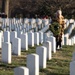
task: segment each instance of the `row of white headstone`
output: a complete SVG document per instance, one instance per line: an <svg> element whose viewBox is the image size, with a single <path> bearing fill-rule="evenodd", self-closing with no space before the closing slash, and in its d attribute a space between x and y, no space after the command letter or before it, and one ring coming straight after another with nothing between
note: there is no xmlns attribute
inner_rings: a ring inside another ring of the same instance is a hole
<svg viewBox="0 0 75 75"><path fill-rule="evenodd" d="M21 55L21 48L22 50L28 50L28 44L29 46L34 47L34 44L39 45L40 42L42 44L43 43L43 33L41 32L38 33L38 32L33 33L33 32L25 33L25 34L22 34L20 35L20 38L17 37L17 33L14 31L14 32L11 32L11 35L9 31L6 31L3 33L3 38L2 37L0 39L3 39L3 41L0 41L1 47L2 48L2 59L5 62L6 61L7 63L11 63L10 61L12 61L9 58L11 58L11 53L17 54L17 55ZM55 51L57 49L55 48L56 47L55 38L54 37L50 37L50 39L46 39L50 41L51 41L53 46L52 46L52 50L53 52L57 52ZM12 43L12 51L11 51L11 43ZM7 51L5 49L7 49ZM2 35L2 34L1 34ZM6 52L5 51L6 51ZM6 53L7 52L7 53ZM6 59L6 60L5 60Z"/></svg>
<svg viewBox="0 0 75 75"><path fill-rule="evenodd" d="M47 61L47 59L50 60L51 59L51 50L50 51L48 49L52 47L52 48L55 47L54 44L52 44L52 42L51 42L51 37L50 38L48 37L48 39L47 40L49 39L49 41L47 41L43 44L43 46L42 46L43 48L46 47L47 48L47 52L45 51L45 54L47 54L47 55L44 55L44 49L43 49L43 52L42 50L41 47L37 47L37 49L36 49L36 54L38 54L39 55L39 63L38 64L39 64L39 68L46 68L46 67L41 67L41 65L43 65L43 63L45 63ZM35 54L30 54L30 55L28 55L28 57L27 57L27 67L18 67L14 69L14 75L18 75L21 74L21 75L25 75L28 74L28 75L39 75L38 67L37 69L34 69L32 71L33 65L31 65L33 63L34 64L33 60L31 59L31 57L35 56ZM18 70L23 71L23 72L17 73ZM46 61L43 61L44 58L47 58ZM51 46L49 45L49 42L51 43ZM29 60L31 61L32 60L32 63L31 62L28 62ZM42 57L42 52L44 56ZM37 65L37 61L36 61L36 65ZM44 64L44 66L46 66L46 64ZM30 56L30 59L29 56ZM28 71L25 70L28 70ZM45 46L43 47L43 46ZM45 56L47 56L45 57ZM36 55L37 56L37 55ZM35 58L35 57L34 57ZM28 59L29 58L29 59ZM37 67L37 66L36 66ZM37 70L37 71L36 71ZM26 73L27 72L27 73Z"/></svg>
<svg viewBox="0 0 75 75"><path fill-rule="evenodd" d="M67 21L66 28L67 26L68 28L67 34L66 32L64 39L65 45L74 45L75 43L75 36L74 36L70 38L69 39L69 35L73 32L72 31L75 27L75 22L72 18L70 21ZM75 69L74 71L75 67L75 52L73 53L72 62L70 62L70 75L75 75ZM68 27L68 26L69 26L70 27Z"/></svg>
<svg viewBox="0 0 75 75"><path fill-rule="evenodd" d="M29 32L27 35L27 33L23 34L20 35L20 38L17 37L17 33L14 31L15 32L11 32L11 35L9 31L5 31L3 34L3 38L0 36L0 45L2 49L2 61L9 63L11 63L11 58L10 60L11 56L11 53L18 54L16 55L21 55L21 49L24 50L28 50L28 45L32 47L34 47L34 44L39 45L40 42L42 45L43 41L43 33L41 32L37 33L39 32L31 33L33 32ZM11 49L11 42L12 44L12 52ZM3 41L1 40L3 39ZM2 34L1 33L1 35L2 35ZM39 37L39 35L40 35L40 36ZM35 39L37 40L34 40Z"/></svg>
<svg viewBox="0 0 75 75"><path fill-rule="evenodd" d="M75 67L75 50L73 53L72 61L70 63L70 75L75 75L75 69L74 71ZM75 27L75 21L74 24L71 25L68 31L70 33L67 35L70 35L72 31ZM72 39L72 43L71 41L72 45L75 44L75 36L74 36L70 39ZM68 39L67 42L68 44Z"/></svg>
<svg viewBox="0 0 75 75"><path fill-rule="evenodd" d="M14 75L39 75L39 69L41 68L42 69L46 68L47 60L51 60L52 56L52 49L51 51L52 47L52 43L50 41L46 41L43 45L44 46L40 46L36 48L36 53L35 54L31 54L27 55L27 65L26 63L27 67L22 66L18 67L17 66L14 70Z"/></svg>
<svg viewBox="0 0 75 75"><path fill-rule="evenodd" d="M28 18L22 19L21 17L20 19L12 18L11 20L10 18L6 18L4 19L4 18L2 19L2 25L1 26L3 30L6 31L6 30L12 31L12 30L24 30L24 31L29 31L30 29L35 28L37 29L37 28L40 29L43 28L44 26L49 25L51 22L50 22L50 19L39 19L39 18L35 19L32 18L32 19L28 19ZM36 28L36 27L38 27Z"/></svg>
<svg viewBox="0 0 75 75"><path fill-rule="evenodd" d="M74 45L75 43L75 36L74 36L70 38L69 39L69 34L68 33L64 35L64 45Z"/></svg>
<svg viewBox="0 0 75 75"><path fill-rule="evenodd" d="M1 26L4 31L9 30L10 31L14 30L15 31L21 31L25 32L26 30L26 32L33 28L35 28L35 30L40 29L47 25L51 24L51 23L50 19L38 19L40 18L36 19L31 19L25 18L23 23L23 21L22 17L21 19L19 19L11 18L13 19L7 18L3 19L2 20L2 26ZM67 20L69 19L65 19L65 24L66 22L65 27L69 27L67 26L71 23L74 23L74 20L73 19ZM37 27L37 28L36 29L36 27Z"/></svg>
<svg viewBox="0 0 75 75"><path fill-rule="evenodd" d="M67 28L70 24L74 24L75 22L75 20L73 19L66 19L64 20L65 22L65 28Z"/></svg>
<svg viewBox="0 0 75 75"><path fill-rule="evenodd" d="M39 26L42 26L43 25L43 27L52 23L51 22L52 20L51 19L40 19L40 18L34 19L34 18L30 19L29 18L24 18L24 19L23 18L20 18L20 19L19 18L4 18L2 19L2 27L4 29L7 28L7 30L11 30L12 29L12 30L15 30L16 27L18 27L18 29L22 29L22 28L33 28L39 25ZM65 28L68 27L70 23L75 23L74 19L70 19L68 20L68 19L65 19L65 22L66 24L65 24ZM1 20L1 19L0 20ZM1 22L1 21L0 22ZM29 27L30 26L30 27Z"/></svg>
<svg viewBox="0 0 75 75"><path fill-rule="evenodd" d="M14 31L15 32L11 32L11 35L9 31L5 31L7 32L4 32L3 37L4 35L4 37L3 41L1 39L3 38L1 37L0 38L1 42L0 40L0 48L2 48L1 45L2 47L2 42L3 42L5 43L5 42L10 44L12 41L12 51L14 54L15 50L17 51L17 55L20 55L20 51L19 54L18 51L19 49L19 52L21 49L21 47L23 51L24 49L27 50L28 50L28 45L32 47L34 47L34 44L39 45L40 42L42 44L44 40L43 39L43 33L41 32L37 33L39 32L32 33L34 32L31 32L23 34L20 35L20 38L17 37L17 33ZM68 39L68 35L64 35L66 36L64 37L63 38L62 44L65 45L74 45L75 43L74 38L75 40L75 37L71 38L73 39ZM45 41L46 42L47 41L51 41L52 43L52 49L54 53L56 49L56 47L55 49L56 45L55 41L56 41L54 37L45 36L47 37ZM1 36L2 36L2 34L0 34ZM6 49L5 46L4 48ZM55 47L54 48L54 46L55 46ZM3 53L4 53L4 52L3 51Z"/></svg>
<svg viewBox="0 0 75 75"><path fill-rule="evenodd" d="M23 66L15 68L14 71L14 75L28 75L26 74L31 75L39 75L39 68L46 68L46 63L48 58L49 61L52 57L50 56L52 56L51 49L52 48L56 47L54 45L54 41L52 42L51 43L52 39L50 38L54 38L52 36L50 37L48 37L48 41L47 41L42 45L44 46L38 47L36 49L36 54L29 54L27 57L27 67L21 67ZM75 73L74 72L74 68L73 68L75 63L73 61L71 64L72 68L71 66L72 70L71 68L71 74L69 75L74 75ZM56 52L55 50L54 54ZM53 43L53 44L52 45L52 43ZM46 49L47 49L47 50L46 51ZM38 55L39 55L39 56L38 57ZM38 62L38 63L37 64L37 62ZM39 66L39 67L38 68L38 66ZM32 68L33 68L33 69L32 70ZM18 73L18 71L19 71L19 72ZM21 71L21 72L20 73L20 71Z"/></svg>
<svg viewBox="0 0 75 75"><path fill-rule="evenodd" d="M19 32L19 31L24 33L30 31L31 30L36 31L40 31L38 30L44 27L43 25L37 25L39 26L35 25L31 24L33 25L21 24L17 25L19 24L10 25L12 24L8 25L10 26L2 25L1 27L3 31L15 31Z"/></svg>
<svg viewBox="0 0 75 75"><path fill-rule="evenodd" d="M40 45L36 42L38 42L37 39L41 38L40 39L39 41L42 41L39 43L43 43L43 34L41 34L42 32L38 35L40 35L40 37L35 33L33 34L32 32L28 33L29 38L27 38L27 33L25 34L21 34L20 38L17 38L17 35L15 31L13 32L11 32L11 35L9 31L7 31L3 33L4 38L1 39L3 39L2 43L3 41L2 46L2 62L5 62L10 64L11 62L12 53L14 53L18 55L22 54L21 53L21 49L22 45L21 47L22 43L24 45L24 49L26 44L27 44L26 41L30 43L31 46L32 44L32 48L34 46L33 42L35 41L37 45ZM29 67L27 68L31 69L29 71L30 75L32 74L33 75L36 73L36 75L39 74L39 64L41 68L46 68L46 63L47 59L51 59L51 52L52 50L55 54L56 50L56 43L55 45L56 42L54 37L52 36L53 37L48 37L50 38L46 40L49 40L47 42L42 45L44 46L38 47L36 49L36 54L34 54L28 55L27 59L29 60L27 62ZM23 69L25 67L23 67L21 71L23 71L23 72L19 72L22 73L21 75L24 73ZM32 66L31 65L30 67L31 63L30 60L32 60ZM12 46L12 50L11 51L11 46ZM36 39L36 40L32 40L32 39ZM32 71L32 67L34 68ZM17 71L16 71L15 75L16 75ZM11 44L10 42L12 42L12 45ZM26 40L29 39L29 41ZM37 63L37 67L36 65ZM25 69L27 69L26 67ZM35 37L37 38L34 38Z"/></svg>
<svg viewBox="0 0 75 75"><path fill-rule="evenodd" d="M8 26L12 24L13 25L20 24L18 25L23 24L21 23L32 25L30 24L35 24L35 23L39 25L42 24L46 25L50 24L52 20L50 19L52 18L48 19L44 19L36 18L38 19L30 18L3 18L2 21L3 25L7 25ZM64 20L66 24L66 28L69 24L70 23L74 23L74 19L66 19Z"/></svg>
<svg viewBox="0 0 75 75"><path fill-rule="evenodd" d="M20 34L19 39L16 35L16 32L12 33L14 32L11 32L11 35L9 31L5 31L7 32L4 32L3 37L4 35L4 39L0 41L4 42L2 44L2 61L4 62L11 63L11 59L12 55L11 57L12 53L16 53L14 54L18 53L19 56L21 53L21 48L28 50L28 45L31 45L33 48L34 46L33 42L36 41L37 45L39 45L39 43L37 43L37 40L39 36L38 36L36 32L34 36L34 33L30 32L31 33ZM48 54L49 57L50 52L47 51L45 47L46 46L41 46L43 47L38 47L36 50L36 54L31 54L27 56L27 66L28 64L27 68L25 67L20 67L15 69L18 70L17 69L24 72L21 72L20 73L18 74L17 73L17 71L16 72L15 70L15 75L24 75L24 74L28 75L26 74L33 75L38 75L39 73L39 69L40 65L41 65L45 64L43 67L47 68L46 67L46 62L47 58L46 60ZM47 40L46 38L47 43L45 45L49 46L47 44L49 40L50 43L51 41L51 46L49 47L53 47L49 49L51 49L51 52L52 50L55 54L56 50L56 44L55 39L52 35L51 37L47 37ZM66 42L62 41L65 42L62 44L66 44L67 41L68 43L68 40L66 36L65 38L63 38ZM38 39L41 40L41 42L43 42L43 38L41 38L43 35L39 34L40 35L42 36L40 38L42 39ZM34 65L32 66L30 61L30 59L31 61L33 58L32 64ZM9 42L12 42L12 51L11 48L11 43ZM32 37L33 40L30 42L30 41ZM33 66L34 66L34 70L32 70ZM37 63L37 67L35 64ZM36 36L36 38L33 37ZM1 36L0 40L2 38ZM36 62L38 61L39 63ZM29 68L29 73L28 71ZM22 73L23 74L20 74L21 73ZM31 58L32 56L32 59Z"/></svg>
<svg viewBox="0 0 75 75"><path fill-rule="evenodd" d="M30 54L27 56L27 67L18 67L14 69L14 75L39 75L39 68L46 68L46 62L47 62L47 58L49 60L51 59L51 48L54 48L54 49L52 49L52 50L54 50L54 53L56 52L56 49L55 46L56 46L56 44L55 41L53 40L53 37L48 37L46 38L46 42L43 44L43 46L39 47L36 48L36 54ZM74 45L75 44L75 41L73 41L75 39L75 37L73 37L71 39L69 39L69 35L68 34L67 35L63 35L63 42L62 42L62 45ZM74 71L74 64L75 64L75 61L72 62L71 63L70 65L71 68L70 68L70 75L74 75L75 74L75 71ZM71 20L70 22L74 20ZM46 48L47 50L45 50ZM49 40L47 41L47 40ZM50 48L50 47L52 47ZM38 55L40 55L38 56ZM39 62L37 63L37 62ZM31 64L33 64L31 65ZM34 68L32 69L32 68ZM50 44L49 44L50 43ZM33 59L33 60L32 60ZM19 71L19 72L18 71ZM21 71L21 72L20 71Z"/></svg>
<svg viewBox="0 0 75 75"><path fill-rule="evenodd" d="M45 25L49 24L50 22L51 24L51 19L44 19L36 18L38 19L30 18L3 18L2 21L4 25L7 24L7 25L14 24L23 24L21 23L27 24L31 24L29 25L34 24L35 24L35 23L39 25L43 23Z"/></svg>

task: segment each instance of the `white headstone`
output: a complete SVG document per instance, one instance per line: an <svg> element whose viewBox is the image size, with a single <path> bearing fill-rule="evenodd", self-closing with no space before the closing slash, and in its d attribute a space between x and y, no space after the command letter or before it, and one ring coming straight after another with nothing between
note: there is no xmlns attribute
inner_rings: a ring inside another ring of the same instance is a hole
<svg viewBox="0 0 75 75"><path fill-rule="evenodd" d="M43 19L43 22L44 26L48 25L49 24L49 20L47 19Z"/></svg>
<svg viewBox="0 0 75 75"><path fill-rule="evenodd" d="M11 30L14 30L15 29L15 25L13 23L11 26Z"/></svg>
<svg viewBox="0 0 75 75"><path fill-rule="evenodd" d="M17 37L20 38L20 37L23 32L21 31L17 31Z"/></svg>
<svg viewBox="0 0 75 75"><path fill-rule="evenodd" d="M6 31L6 28L2 29L5 31Z"/></svg>
<svg viewBox="0 0 75 75"><path fill-rule="evenodd" d="M34 44L39 45L39 34L40 33L36 32L34 34Z"/></svg>
<svg viewBox="0 0 75 75"><path fill-rule="evenodd" d="M47 58L49 61L52 57L52 55L51 51L52 53L51 48L51 42L49 41L46 42L42 45L45 46L47 49Z"/></svg>
<svg viewBox="0 0 75 75"><path fill-rule="evenodd" d="M73 36L74 40L73 39L74 43L75 45L75 35Z"/></svg>
<svg viewBox="0 0 75 75"><path fill-rule="evenodd" d="M64 35L64 45L68 45L69 41L69 34L68 33Z"/></svg>
<svg viewBox="0 0 75 75"><path fill-rule="evenodd" d="M41 43L42 45L43 41L43 32L39 32L39 43Z"/></svg>
<svg viewBox="0 0 75 75"><path fill-rule="evenodd" d="M0 48L2 48L2 33L0 31Z"/></svg>
<svg viewBox="0 0 75 75"><path fill-rule="evenodd" d="M42 23L42 19L36 19L36 23L39 25L43 24Z"/></svg>
<svg viewBox="0 0 75 75"><path fill-rule="evenodd" d="M52 48L52 50L55 54L56 52L56 41L55 37L51 36L50 36L47 41L50 41L52 45L51 44Z"/></svg>
<svg viewBox="0 0 75 75"><path fill-rule="evenodd" d="M39 56L36 54L29 54L27 57L27 66L29 69L29 75L39 75Z"/></svg>
<svg viewBox="0 0 75 75"><path fill-rule="evenodd" d="M9 42L10 44L10 32L9 31L5 31L4 34L4 42Z"/></svg>
<svg viewBox="0 0 75 75"><path fill-rule="evenodd" d="M27 50L28 50L28 34L26 32L25 34L21 34L20 39L21 37L21 48Z"/></svg>
<svg viewBox="0 0 75 75"><path fill-rule="evenodd" d="M39 26L38 24L38 29L42 29L42 24L40 24Z"/></svg>
<svg viewBox="0 0 75 75"><path fill-rule="evenodd" d="M11 31L11 22L9 25L9 31Z"/></svg>
<svg viewBox="0 0 75 75"><path fill-rule="evenodd" d="M47 56L47 48L43 46L39 47L37 47L36 50L36 52L39 56L39 67L42 68L46 68L46 64L47 58L46 60Z"/></svg>
<svg viewBox="0 0 75 75"><path fill-rule="evenodd" d="M30 19L30 21L31 25L36 23L36 20L34 19Z"/></svg>
<svg viewBox="0 0 75 75"><path fill-rule="evenodd" d="M74 19L70 19L69 21L70 23L74 23Z"/></svg>
<svg viewBox="0 0 75 75"><path fill-rule="evenodd" d="M23 66L15 68L14 69L14 75L29 75L29 69L26 67L21 67Z"/></svg>
<svg viewBox="0 0 75 75"><path fill-rule="evenodd" d="M64 45L64 33L62 36L62 45Z"/></svg>
<svg viewBox="0 0 75 75"><path fill-rule="evenodd" d="M70 62L70 75L75 75L75 61L71 61L73 62Z"/></svg>
<svg viewBox="0 0 75 75"><path fill-rule="evenodd" d="M23 27L22 31L24 35L25 32L25 29Z"/></svg>
<svg viewBox="0 0 75 75"><path fill-rule="evenodd" d="M75 61L75 51L73 52L72 61Z"/></svg>
<svg viewBox="0 0 75 75"><path fill-rule="evenodd" d="M29 19L27 18L25 18L24 21L25 24L28 24L29 23Z"/></svg>
<svg viewBox="0 0 75 75"><path fill-rule="evenodd" d="M68 45L68 41L69 43L70 41L66 35L64 38L64 45Z"/></svg>
<svg viewBox="0 0 75 75"><path fill-rule="evenodd" d="M21 54L21 39L19 38L14 38L12 44L12 52L17 55L20 56Z"/></svg>
<svg viewBox="0 0 75 75"><path fill-rule="evenodd" d="M67 45L72 45L71 39L67 39L66 37L67 42L66 40L66 45ZM69 44L67 44L67 43L68 43Z"/></svg>
<svg viewBox="0 0 75 75"><path fill-rule="evenodd" d="M33 32L29 32L28 35L28 45L34 47L34 33Z"/></svg>
<svg viewBox="0 0 75 75"><path fill-rule="evenodd" d="M3 42L5 43L2 43L2 62L5 62L10 64L11 62L11 44L7 42Z"/></svg>
<svg viewBox="0 0 75 75"><path fill-rule="evenodd" d="M22 30L22 26L19 26L19 30Z"/></svg>
<svg viewBox="0 0 75 75"><path fill-rule="evenodd" d="M13 42L13 39L16 38L17 38L17 32L15 31L11 32L10 33L10 42Z"/></svg>
<svg viewBox="0 0 75 75"><path fill-rule="evenodd" d="M46 42L50 36L50 33L44 33L43 38L44 36L44 42Z"/></svg>
<svg viewBox="0 0 75 75"><path fill-rule="evenodd" d="M27 23L26 27L26 31L29 31L29 25Z"/></svg>
<svg viewBox="0 0 75 75"><path fill-rule="evenodd" d="M72 36L71 41L71 45L74 45L74 38Z"/></svg>

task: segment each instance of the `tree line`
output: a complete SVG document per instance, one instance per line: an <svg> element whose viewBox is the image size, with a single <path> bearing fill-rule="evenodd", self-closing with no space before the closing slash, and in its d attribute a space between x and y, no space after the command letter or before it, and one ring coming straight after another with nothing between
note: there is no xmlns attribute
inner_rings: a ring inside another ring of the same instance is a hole
<svg viewBox="0 0 75 75"><path fill-rule="evenodd" d="M15 1L11 0L10 1L9 13L10 17L40 17L49 16L53 16L58 9L61 8L62 11L64 16L67 18L74 18L75 16L75 0L13 0ZM0 10L1 8L1 1L3 0L0 0Z"/></svg>

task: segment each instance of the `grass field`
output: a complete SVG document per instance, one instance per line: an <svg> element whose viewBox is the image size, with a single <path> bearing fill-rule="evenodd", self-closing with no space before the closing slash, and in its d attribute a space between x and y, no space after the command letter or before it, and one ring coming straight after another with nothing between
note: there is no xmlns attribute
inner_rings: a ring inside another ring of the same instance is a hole
<svg viewBox="0 0 75 75"><path fill-rule="evenodd" d="M47 68L45 69L40 69L40 74L38 75L69 75L70 73L69 69L69 65L72 59L72 55L74 50L74 46L63 46L62 50L57 50L57 52L56 53L52 53L52 59L47 61ZM22 51L21 56L17 57L19 56L13 55L12 56L12 64L6 64L1 62L1 52L0 55L0 75L14 75L14 68L20 66L26 66L26 57L28 54L35 53L36 46L33 48L30 47L28 51Z"/></svg>

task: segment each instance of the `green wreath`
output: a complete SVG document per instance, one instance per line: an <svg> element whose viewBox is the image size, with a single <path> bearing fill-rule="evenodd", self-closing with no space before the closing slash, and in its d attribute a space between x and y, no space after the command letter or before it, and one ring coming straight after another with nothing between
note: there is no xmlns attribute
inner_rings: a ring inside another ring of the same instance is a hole
<svg viewBox="0 0 75 75"><path fill-rule="evenodd" d="M60 28L61 25L57 22L53 22L50 26L49 28L51 32L52 32L54 36L60 35L61 31L61 26Z"/></svg>

